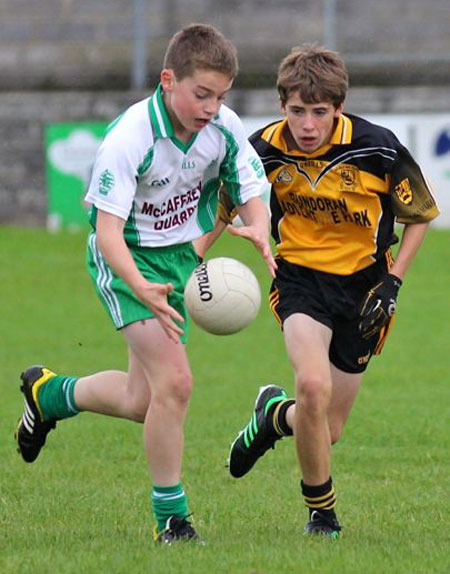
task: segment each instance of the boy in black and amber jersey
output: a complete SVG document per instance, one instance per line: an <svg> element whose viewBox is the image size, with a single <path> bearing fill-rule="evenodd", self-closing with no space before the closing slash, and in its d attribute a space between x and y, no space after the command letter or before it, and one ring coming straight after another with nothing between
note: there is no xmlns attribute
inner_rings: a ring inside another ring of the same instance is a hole
<svg viewBox="0 0 450 574"><path fill-rule="evenodd" d="M249 471L258 459L283 436L294 434L302 476L302 493L310 514L304 532L337 538L341 529L335 511L336 496L331 476L331 445L338 440L356 397L363 374L373 354L380 352L395 313L397 295L404 276L424 237L429 223L439 212L424 176L408 151L389 130L342 111L349 82L345 66L338 53L308 45L293 50L280 64L277 86L285 118L258 131L250 139L261 158L271 185L272 234L277 244L277 269L270 293L270 306L283 331L288 356L294 369L296 397L290 400L283 388L273 385L261 387L250 422L232 443L228 468L234 477L241 477ZM395 221L405 226L395 262L389 248L398 241L394 231ZM224 221L227 210L223 204L218 214Z"/></svg>
<svg viewBox="0 0 450 574"><path fill-rule="evenodd" d="M434 200L419 168L407 150L390 131L353 115L345 115L336 110L334 128L329 140L317 150L307 154L296 146L289 147L290 132L287 118L258 131L251 139L264 163L269 180L273 186L272 202L272 233L278 245L278 254L288 261L314 269L346 276L363 269L384 258L387 250L397 239L393 231L394 220L406 224L423 223L435 217L437 212ZM296 118L300 113L290 100L289 114ZM313 113L321 117L322 109L316 107Z"/></svg>

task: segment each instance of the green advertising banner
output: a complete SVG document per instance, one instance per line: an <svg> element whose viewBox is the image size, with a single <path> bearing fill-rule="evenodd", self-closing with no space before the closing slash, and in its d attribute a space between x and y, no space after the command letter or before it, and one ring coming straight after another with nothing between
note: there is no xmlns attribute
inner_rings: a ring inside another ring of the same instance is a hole
<svg viewBox="0 0 450 574"><path fill-rule="evenodd" d="M96 152L101 142L108 124L103 122L87 123L58 123L46 125L45 134L45 152L48 207L47 212L47 228L52 231L63 229L75 230L88 225L87 208L84 204L84 197L86 193Z"/></svg>

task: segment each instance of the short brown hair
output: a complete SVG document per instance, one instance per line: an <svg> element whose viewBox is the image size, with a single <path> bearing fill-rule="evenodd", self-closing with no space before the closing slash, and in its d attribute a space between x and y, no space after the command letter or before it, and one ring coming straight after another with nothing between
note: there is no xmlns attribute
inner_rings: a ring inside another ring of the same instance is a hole
<svg viewBox="0 0 450 574"><path fill-rule="evenodd" d="M289 55L284 58L280 64L278 72L277 87L281 100L284 104L292 92L298 91L304 103L315 103L330 101L336 108L344 101L348 88L348 75L345 64L338 53L314 44L306 44L301 46L294 47Z"/></svg>
<svg viewBox="0 0 450 574"><path fill-rule="evenodd" d="M212 26L201 24L190 24L179 31L172 37L166 52L163 66L173 70L176 78L180 80L188 76L192 76L196 70L203 69L221 72L233 78L238 74L238 64L237 51L233 44L218 30Z"/></svg>

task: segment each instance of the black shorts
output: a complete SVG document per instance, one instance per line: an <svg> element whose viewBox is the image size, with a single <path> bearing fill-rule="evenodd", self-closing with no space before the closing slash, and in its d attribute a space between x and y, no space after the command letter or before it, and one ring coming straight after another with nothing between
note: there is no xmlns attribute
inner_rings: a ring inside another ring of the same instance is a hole
<svg viewBox="0 0 450 574"><path fill-rule="evenodd" d="M362 301L368 290L376 284L388 268L387 260L376 262L367 268L348 276L336 275L315 270L291 263L281 258L277 258L278 269L271 288L269 300L272 311L281 326L288 317L295 313L303 313L329 327L333 331L329 352L330 362L344 372L359 373L365 370L373 354L379 354L393 321L370 339L363 339L359 331L359 311Z"/></svg>

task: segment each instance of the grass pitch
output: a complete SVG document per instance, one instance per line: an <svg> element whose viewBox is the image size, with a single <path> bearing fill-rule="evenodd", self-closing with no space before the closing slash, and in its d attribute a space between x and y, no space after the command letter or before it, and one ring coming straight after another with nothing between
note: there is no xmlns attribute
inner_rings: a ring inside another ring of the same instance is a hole
<svg viewBox="0 0 450 574"><path fill-rule="evenodd" d="M381 357L373 359L343 437L334 448L333 473L338 495L338 512L345 529L337 542L303 538L301 531L306 518L298 484L300 477L292 442L288 438L265 456L248 476L235 481L225 469L229 446L238 429L247 423L258 387L273 381L294 391L281 335L265 304L255 323L242 333L227 337L208 336L192 325L188 347L196 383L187 422L183 480L198 531L209 543L203 547L186 544L168 548L153 545L151 538L152 521L149 510L149 484L139 425L87 413L60 423L36 462L27 466L16 453L13 434L23 406L18 382L19 372L32 363L43 363L60 373L81 375L109 368L126 369L126 350L121 335L113 330L84 270L84 237L80 235L49 235L45 231L4 227L0 228L1 280L0 362L2 370L0 413L0 572L7 574L30 573L191 574L319 574L447 573L450 569L450 500L449 473L450 399L449 352L450 282L449 231L431 230L400 291L398 320ZM236 238L223 237L210 254L235 256L254 268L266 293L270 283L263 264L248 243Z"/></svg>

